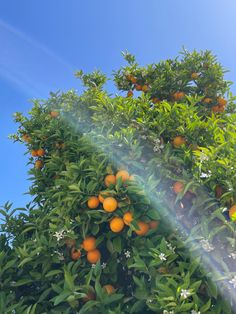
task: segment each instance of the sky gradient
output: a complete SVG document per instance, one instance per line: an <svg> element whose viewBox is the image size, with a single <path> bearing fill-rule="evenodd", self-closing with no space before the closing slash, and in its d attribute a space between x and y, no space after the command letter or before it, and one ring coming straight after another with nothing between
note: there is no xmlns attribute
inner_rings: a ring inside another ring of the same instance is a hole
<svg viewBox="0 0 236 314"><path fill-rule="evenodd" d="M28 195L23 195L30 183L27 179L27 158L24 146L18 143L14 143L7 138L8 134L14 133L17 127L13 122L12 114L16 111L25 113L31 108L30 99L35 98L47 98L50 91L63 90L74 88L81 92L81 87L78 81L73 77L74 70L81 69L89 72L95 69L100 69L109 75L124 63L121 56L121 51L127 50L136 55L138 61L142 64L150 63L176 56L183 46L189 50L211 49L225 68L231 70L225 77L236 83L236 65L235 61L236 49L235 31L236 27L236 0L201 0L195 1L175 0L121 0L117 1L105 0L88 0L84 1L74 0L65 1L61 0L43 0L39 1L25 0L17 1L9 0L0 2L0 109L0 142L1 146L0 163L0 170L2 175L0 199L0 206L9 200L13 202L15 207L23 207L29 199ZM236 93L235 83L231 89Z"/></svg>

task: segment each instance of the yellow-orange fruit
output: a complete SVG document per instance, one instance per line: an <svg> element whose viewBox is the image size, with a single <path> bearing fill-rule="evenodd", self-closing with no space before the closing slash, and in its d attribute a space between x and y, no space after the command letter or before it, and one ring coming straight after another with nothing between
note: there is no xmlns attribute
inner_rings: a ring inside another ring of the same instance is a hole
<svg viewBox="0 0 236 314"><path fill-rule="evenodd" d="M131 76L130 81L134 84L138 83L137 82L137 78L133 76Z"/></svg>
<svg viewBox="0 0 236 314"><path fill-rule="evenodd" d="M218 105L220 106L224 106L222 107L226 106L227 102L224 98L219 97L218 100Z"/></svg>
<svg viewBox="0 0 236 314"><path fill-rule="evenodd" d="M37 157L38 155L38 151L37 150L33 150L32 149L31 154L33 157Z"/></svg>
<svg viewBox="0 0 236 314"><path fill-rule="evenodd" d="M175 147L179 147L186 143L186 139L182 136L176 136L173 140L173 144Z"/></svg>
<svg viewBox="0 0 236 314"><path fill-rule="evenodd" d="M40 156L41 157L45 155L45 150L43 149L38 149L37 152L37 156Z"/></svg>
<svg viewBox="0 0 236 314"><path fill-rule="evenodd" d="M109 196L109 192L103 191L101 191L98 196L98 198L101 204L102 203L103 203L105 199L105 198Z"/></svg>
<svg viewBox="0 0 236 314"><path fill-rule="evenodd" d="M125 180L129 180L129 176L130 178L128 171L124 170L119 170L121 171L118 171L116 175L116 179L120 178L121 177L122 178L122 182L127 181Z"/></svg>
<svg viewBox="0 0 236 314"><path fill-rule="evenodd" d="M185 93L183 92L177 92L173 94L174 99L177 101L182 99L183 97L184 99Z"/></svg>
<svg viewBox="0 0 236 314"><path fill-rule="evenodd" d="M110 227L111 231L115 232L116 233L117 233L123 230L124 226L124 222L122 218L118 217L114 217L110 222Z"/></svg>
<svg viewBox="0 0 236 314"><path fill-rule="evenodd" d="M141 91L142 89L142 85L137 84L136 83L135 88L137 91Z"/></svg>
<svg viewBox="0 0 236 314"><path fill-rule="evenodd" d="M147 92L149 89L148 84L147 86L146 84L142 86L142 90L143 92Z"/></svg>
<svg viewBox="0 0 236 314"><path fill-rule="evenodd" d="M36 170L37 169L41 169L43 166L43 162L40 160L36 160L35 165Z"/></svg>
<svg viewBox="0 0 236 314"><path fill-rule="evenodd" d="M212 99L208 97L204 99L203 102L208 104L212 102Z"/></svg>
<svg viewBox="0 0 236 314"><path fill-rule="evenodd" d="M130 225L130 223L131 223L133 219L133 215L132 212L129 211L127 212L123 215L123 220L126 225Z"/></svg>
<svg viewBox="0 0 236 314"><path fill-rule="evenodd" d="M85 238L82 244L83 249L88 252L94 250L96 247L96 239L93 237L88 237L86 238Z"/></svg>
<svg viewBox="0 0 236 314"><path fill-rule="evenodd" d="M161 101L156 97L154 97L151 99L154 104L159 103Z"/></svg>
<svg viewBox="0 0 236 314"><path fill-rule="evenodd" d="M138 235L142 236L147 235L145 234L149 231L149 227L148 223L140 221L137 224L139 228L140 229L136 229L135 232Z"/></svg>
<svg viewBox="0 0 236 314"><path fill-rule="evenodd" d="M158 221L152 220L154 221L150 221L149 224L149 228L152 229L156 229L158 227L159 223L159 221Z"/></svg>
<svg viewBox="0 0 236 314"><path fill-rule="evenodd" d="M172 189L173 189L174 193L179 194L177 193L181 193L184 189L184 184L182 182L178 181L176 182L175 182Z"/></svg>
<svg viewBox="0 0 236 314"><path fill-rule="evenodd" d="M98 197L94 196L93 196L91 197L90 197L87 203L87 205L90 209L94 209L98 207L100 202L99 201Z"/></svg>
<svg viewBox="0 0 236 314"><path fill-rule="evenodd" d="M31 141L31 137L27 134L25 134L22 136L22 140L29 143Z"/></svg>
<svg viewBox="0 0 236 314"><path fill-rule="evenodd" d="M133 95L133 91L129 90L127 93L127 97L132 97Z"/></svg>
<svg viewBox="0 0 236 314"><path fill-rule="evenodd" d="M107 187L109 187L112 183L113 185L116 184L116 177L115 176L110 174L111 175L107 175L105 178L104 182L106 186Z"/></svg>
<svg viewBox="0 0 236 314"><path fill-rule="evenodd" d="M80 250L73 248L71 252L71 256L72 260L76 261L81 257L81 253Z"/></svg>
<svg viewBox="0 0 236 314"><path fill-rule="evenodd" d="M88 252L87 254L87 258L88 262L92 264L96 264L101 257L101 254L99 250L98 249L94 249L94 250Z"/></svg>
<svg viewBox="0 0 236 314"><path fill-rule="evenodd" d="M195 72L194 71L191 75L191 77L194 81L195 80L199 77L199 73Z"/></svg>
<svg viewBox="0 0 236 314"><path fill-rule="evenodd" d="M232 221L236 221L236 204L232 206L229 210L229 216Z"/></svg>
<svg viewBox="0 0 236 314"><path fill-rule="evenodd" d="M52 118L57 118L59 115L60 114L56 111L52 111L51 110L50 115Z"/></svg>
<svg viewBox="0 0 236 314"><path fill-rule="evenodd" d="M113 212L117 209L118 205L118 203L115 198L112 197L108 197L104 199L103 204L103 209L107 212Z"/></svg>
<svg viewBox="0 0 236 314"><path fill-rule="evenodd" d="M106 291L108 295L109 293L109 295L114 293L115 291L115 289L112 285L108 284L106 285L103 286L103 287Z"/></svg>

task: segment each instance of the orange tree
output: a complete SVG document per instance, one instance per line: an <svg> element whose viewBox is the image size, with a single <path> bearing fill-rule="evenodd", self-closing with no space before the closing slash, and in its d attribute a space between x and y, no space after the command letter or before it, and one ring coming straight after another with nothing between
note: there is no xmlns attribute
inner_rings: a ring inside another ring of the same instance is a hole
<svg viewBox="0 0 236 314"><path fill-rule="evenodd" d="M137 64L134 57L127 53L123 55L129 64L114 73L114 80L119 90L128 94L111 96L103 89L107 78L99 71L87 75L80 71L75 74L81 78L86 88L80 96L74 90L63 93L51 93L49 99L44 102L36 100L27 118L16 112L15 119L20 125L18 132L11 138L25 143L29 154L29 163L32 167L29 173L32 184L29 191L34 200L23 209L12 209L8 202L1 210L4 221L1 227L2 234L0 240L0 308L3 313L109 313L231 313L234 309L234 296L231 292L236 285L235 268L235 224L236 200L235 167L236 121L234 99L229 90L230 83L224 80L222 67L209 51L197 53L184 51L181 57L142 67Z"/></svg>

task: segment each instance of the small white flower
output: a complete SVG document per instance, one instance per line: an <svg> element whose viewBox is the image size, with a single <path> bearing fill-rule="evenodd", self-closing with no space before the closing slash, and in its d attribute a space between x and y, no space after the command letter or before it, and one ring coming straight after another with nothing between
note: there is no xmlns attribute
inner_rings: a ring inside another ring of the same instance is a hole
<svg viewBox="0 0 236 314"><path fill-rule="evenodd" d="M234 288L236 288L236 276L234 276L232 280L229 281L229 283L233 285Z"/></svg>
<svg viewBox="0 0 236 314"><path fill-rule="evenodd" d="M228 257L234 259L236 259L236 252L229 254Z"/></svg>
<svg viewBox="0 0 236 314"><path fill-rule="evenodd" d="M209 157L205 154L202 152L200 155L200 162L207 161L209 160Z"/></svg>
<svg viewBox="0 0 236 314"><path fill-rule="evenodd" d="M167 242L167 246L174 254L175 252L175 248L177 247L172 247L172 244Z"/></svg>
<svg viewBox="0 0 236 314"><path fill-rule="evenodd" d="M191 294L191 292L190 291L185 289L181 289L181 291L180 296L184 298L184 299L188 298Z"/></svg>
<svg viewBox="0 0 236 314"><path fill-rule="evenodd" d="M191 314L201 314L201 312L199 310L198 312L194 310L193 311L192 309Z"/></svg>
<svg viewBox="0 0 236 314"><path fill-rule="evenodd" d="M130 258L131 256L130 250L129 252L128 250L124 252L124 254L126 258Z"/></svg>
<svg viewBox="0 0 236 314"><path fill-rule="evenodd" d="M155 152L159 152L160 151L159 146L156 146L156 144L153 148L154 153Z"/></svg>
<svg viewBox="0 0 236 314"><path fill-rule="evenodd" d="M54 253L58 255L58 259L62 261L65 259L63 253L58 251L54 251Z"/></svg>
<svg viewBox="0 0 236 314"><path fill-rule="evenodd" d="M92 264L91 267L93 270L96 266L96 264Z"/></svg>
<svg viewBox="0 0 236 314"><path fill-rule="evenodd" d="M160 144L160 139L158 138L154 140L154 141L156 145Z"/></svg>
<svg viewBox="0 0 236 314"><path fill-rule="evenodd" d="M147 299L147 303L152 303L154 301L151 299Z"/></svg>
<svg viewBox="0 0 236 314"><path fill-rule="evenodd" d="M65 237L65 230L60 230L62 231L55 232L55 234L53 236L57 238L57 241L59 241Z"/></svg>
<svg viewBox="0 0 236 314"><path fill-rule="evenodd" d="M171 311L164 310L163 313L164 314L174 314L174 311L171 310Z"/></svg>
<svg viewBox="0 0 236 314"><path fill-rule="evenodd" d="M146 135L142 135L141 138L145 140L147 139L147 136Z"/></svg>
<svg viewBox="0 0 236 314"><path fill-rule="evenodd" d="M101 265L101 268L104 269L105 269L107 265L104 261Z"/></svg>
<svg viewBox="0 0 236 314"><path fill-rule="evenodd" d="M159 257L161 261L166 261L166 259L167 259L165 254L163 253L161 253L160 252Z"/></svg>
<svg viewBox="0 0 236 314"><path fill-rule="evenodd" d="M208 252L212 251L216 248L211 244L210 244L208 240L204 239L203 238L200 242L203 249Z"/></svg>

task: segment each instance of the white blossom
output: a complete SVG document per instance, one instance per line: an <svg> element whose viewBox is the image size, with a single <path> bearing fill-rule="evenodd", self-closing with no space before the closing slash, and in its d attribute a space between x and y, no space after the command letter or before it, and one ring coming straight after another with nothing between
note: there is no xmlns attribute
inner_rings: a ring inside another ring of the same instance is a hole
<svg viewBox="0 0 236 314"><path fill-rule="evenodd" d="M63 230L55 232L55 234L53 236L57 238L57 241L59 241L65 237L66 230L65 232L65 230Z"/></svg>
<svg viewBox="0 0 236 314"><path fill-rule="evenodd" d="M155 145L153 148L154 153L155 152L159 152L160 150L159 146Z"/></svg>
<svg viewBox="0 0 236 314"><path fill-rule="evenodd" d="M234 259L236 259L236 252L234 252L230 254L229 253L228 257Z"/></svg>
<svg viewBox="0 0 236 314"><path fill-rule="evenodd" d="M211 244L210 244L208 240L204 239L203 238L200 242L202 247L205 251L209 252L215 249L215 247Z"/></svg>
<svg viewBox="0 0 236 314"><path fill-rule="evenodd" d="M191 294L191 292L190 291L185 289L181 289L181 291L180 296L184 298L184 299L188 298Z"/></svg>
<svg viewBox="0 0 236 314"><path fill-rule="evenodd" d="M159 257L161 261L166 261L166 259L167 259L165 254L163 253L161 253L160 252Z"/></svg>
<svg viewBox="0 0 236 314"><path fill-rule="evenodd" d="M107 265L104 261L101 265L101 268L104 269L105 269Z"/></svg>
<svg viewBox="0 0 236 314"><path fill-rule="evenodd" d="M92 264L91 267L93 270L96 266L96 264Z"/></svg>
<svg viewBox="0 0 236 314"><path fill-rule="evenodd" d="M58 251L54 251L54 253L58 255L58 259L61 261L63 261L65 259L63 253Z"/></svg>
<svg viewBox="0 0 236 314"><path fill-rule="evenodd" d="M174 311L173 310L169 311L165 310L164 309L163 314L174 314Z"/></svg>
<svg viewBox="0 0 236 314"><path fill-rule="evenodd" d="M209 157L205 154L202 152L201 151L200 158L200 162L207 161L209 160Z"/></svg>
<svg viewBox="0 0 236 314"><path fill-rule="evenodd" d="M229 281L229 283L233 285L234 288L236 288L236 277L235 275L232 279L232 280Z"/></svg>
<svg viewBox="0 0 236 314"><path fill-rule="evenodd" d="M175 253L175 251L176 247L172 247L172 244L167 242L166 241L167 245L167 246L169 249L170 250L174 253Z"/></svg>
<svg viewBox="0 0 236 314"><path fill-rule="evenodd" d="M192 309L191 314L201 314L201 312L199 310L198 312L194 310L193 311Z"/></svg>
<svg viewBox="0 0 236 314"><path fill-rule="evenodd" d="M130 258L131 256L130 250L129 252L128 250L124 252L124 254L126 258Z"/></svg>

